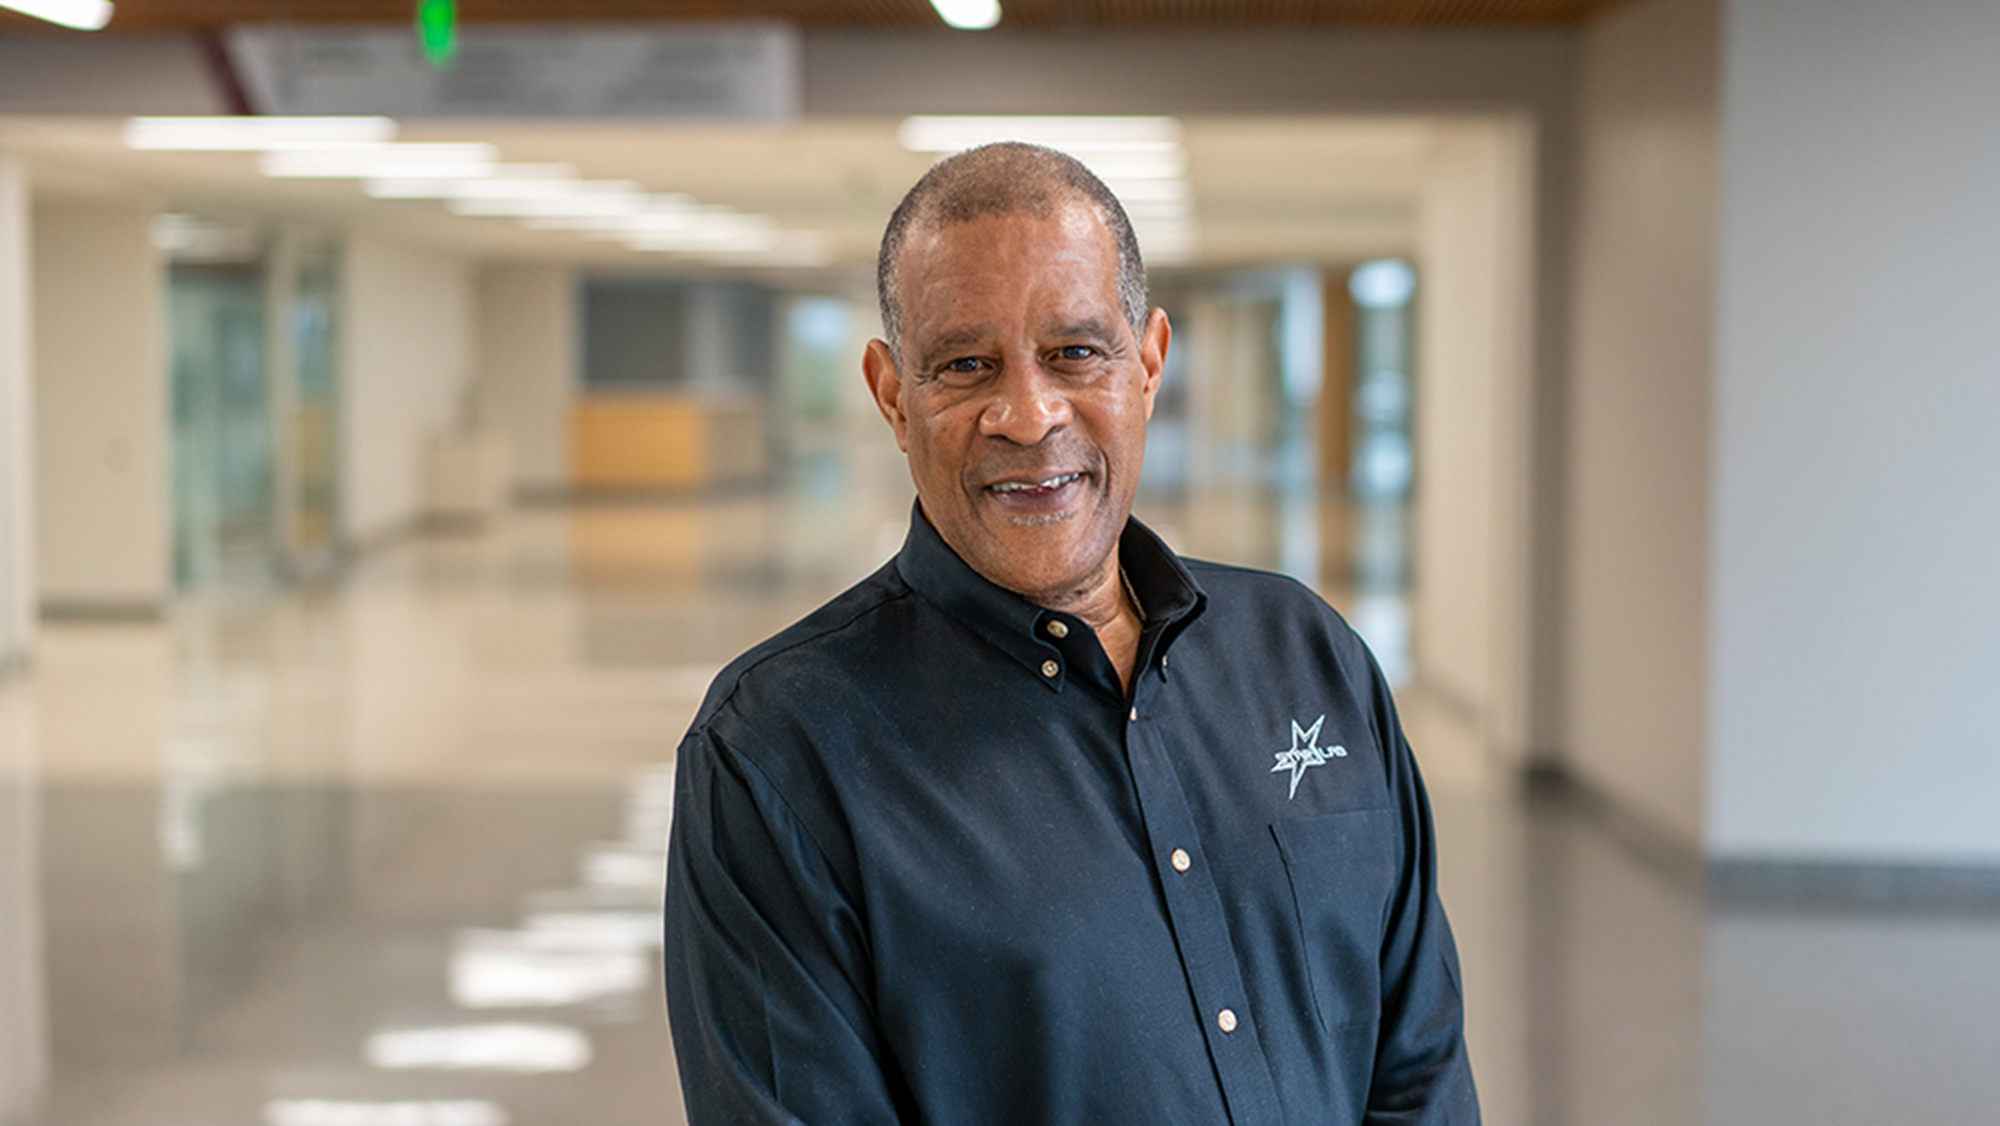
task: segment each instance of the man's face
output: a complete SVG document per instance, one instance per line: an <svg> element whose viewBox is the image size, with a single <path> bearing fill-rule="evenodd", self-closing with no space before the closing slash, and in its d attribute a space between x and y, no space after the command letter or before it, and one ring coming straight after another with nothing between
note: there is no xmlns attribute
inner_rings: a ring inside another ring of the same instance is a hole
<svg viewBox="0 0 2000 1126"><path fill-rule="evenodd" d="M903 355L893 357L884 341L871 341L864 363L869 385L906 454L924 511L948 544L974 569L997 584L1046 603L1079 592L1115 567L1115 546L1131 508L1143 457L1145 430L1160 380L1170 333L1164 314L1155 309L1137 340L1118 300L1116 245L1094 207L1080 202L1063 206L1051 219L1015 214L916 229L903 246L896 282L904 316Z"/></svg>

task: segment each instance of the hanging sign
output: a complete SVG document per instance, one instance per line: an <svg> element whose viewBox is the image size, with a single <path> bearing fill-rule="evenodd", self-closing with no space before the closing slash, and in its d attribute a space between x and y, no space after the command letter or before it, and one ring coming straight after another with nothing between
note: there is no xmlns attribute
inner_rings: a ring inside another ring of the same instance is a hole
<svg viewBox="0 0 2000 1126"><path fill-rule="evenodd" d="M415 19L418 42L425 59L433 68L447 65L455 55L457 46L457 11L456 0L418 0Z"/></svg>

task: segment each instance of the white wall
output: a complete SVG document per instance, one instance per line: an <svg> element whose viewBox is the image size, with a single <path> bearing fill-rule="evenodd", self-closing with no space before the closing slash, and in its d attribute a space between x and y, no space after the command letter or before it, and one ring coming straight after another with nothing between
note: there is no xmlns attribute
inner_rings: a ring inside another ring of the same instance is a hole
<svg viewBox="0 0 2000 1126"><path fill-rule="evenodd" d="M28 653L33 641L36 596L33 539L33 454L31 220L29 188L23 166L0 150L0 676Z"/></svg>
<svg viewBox="0 0 2000 1126"><path fill-rule="evenodd" d="M474 312L474 274L465 262L433 253L354 236L349 240L343 265L340 352L342 529L349 542L363 544L405 529L422 515L424 443L459 421L472 367Z"/></svg>
<svg viewBox="0 0 2000 1126"><path fill-rule="evenodd" d="M555 494L567 487L569 475L568 431L570 407L575 396L578 337L574 271L558 265L491 265L480 271L477 284L477 326L476 375L482 422L499 430L509 441L515 490L535 494Z"/></svg>
<svg viewBox="0 0 2000 1126"><path fill-rule="evenodd" d="M1420 222L1414 438L1417 455L1413 535L1414 582L1412 651L1419 685L1476 728L1486 744L1509 758L1520 759L1532 749L1526 712L1529 664L1525 626L1529 571L1530 403L1532 348L1531 136L1527 124L1501 122L1457 127L1442 139L1425 187Z"/></svg>
<svg viewBox="0 0 2000 1126"><path fill-rule="evenodd" d="M1567 681L1563 704L1565 765L1589 783L1696 846L1701 841L1707 623L1708 475L1719 56L1718 0L1646 0L1613 9L1590 27L1585 36L1569 375L1565 622Z"/></svg>
<svg viewBox="0 0 2000 1126"><path fill-rule="evenodd" d="M2000 862L2000 400L2000 128L1999 6L1982 0L1731 0L1727 9L1714 438L1714 517L1709 622L1709 847L1719 857Z"/></svg>
<svg viewBox="0 0 2000 1126"><path fill-rule="evenodd" d="M151 208L137 202L65 200L40 203L33 209L34 288L36 543L40 599L44 607L157 612L171 591L169 408L165 329L165 267L150 238Z"/></svg>

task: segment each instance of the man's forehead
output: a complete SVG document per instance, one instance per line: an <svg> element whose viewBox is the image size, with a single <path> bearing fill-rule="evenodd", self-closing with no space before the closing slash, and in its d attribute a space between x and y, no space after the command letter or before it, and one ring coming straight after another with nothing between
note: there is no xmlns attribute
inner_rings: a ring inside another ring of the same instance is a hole
<svg viewBox="0 0 2000 1126"><path fill-rule="evenodd" d="M1017 323L1039 334L1077 332L1122 323L1115 255L1097 254L1087 247L1050 247L1044 244L991 251L990 246L965 254L940 253L923 258L905 277L907 298L905 312L910 333L929 342L985 337Z"/></svg>
<svg viewBox="0 0 2000 1126"><path fill-rule="evenodd" d="M1116 260L1115 242L1097 207L1086 199L1064 200L1059 207L1047 210L1025 208L961 219L931 215L923 217L905 239L898 264L904 269L930 258L970 247L985 252L1025 249L1029 244L1063 241L1072 244L1055 250L1053 256L1083 261L1095 256Z"/></svg>

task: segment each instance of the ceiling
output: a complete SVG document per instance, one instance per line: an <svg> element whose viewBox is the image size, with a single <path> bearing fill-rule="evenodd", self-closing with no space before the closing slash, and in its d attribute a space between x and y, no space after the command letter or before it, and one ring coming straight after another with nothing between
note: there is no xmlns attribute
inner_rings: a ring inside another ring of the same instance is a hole
<svg viewBox="0 0 2000 1126"><path fill-rule="evenodd" d="M401 141L482 141L496 145L507 162L566 162L588 178L637 181L650 191L687 193L700 201L773 216L785 229L825 232L835 251L834 269L855 270L871 264L886 217L901 194L931 164L931 154L907 152L897 141L898 118L813 118L778 124L567 122L417 122L404 125ZM1289 117L1182 118L1196 233L1193 268L1293 261L1347 262L1414 249L1418 200L1440 132L1454 127L1432 119ZM250 153L132 152L121 141L122 118L0 118L0 143L27 159L39 198L143 195L158 206L224 218L285 217L368 232L484 259L540 259L604 266L701 268L701 263L635 252L568 232L529 230L513 220L455 216L439 201L370 199L352 180L273 180L261 175Z"/></svg>
<svg viewBox="0 0 2000 1126"><path fill-rule="evenodd" d="M1003 28L1108 28L1326 26L1420 27L1425 28L1554 25L1578 23L1618 0L1003 0ZM460 0L460 16L466 22L544 21L779 20L804 26L923 29L944 26L925 0ZM310 22L395 22L411 19L414 0L117 0L112 30L185 29L274 20ZM0 29L48 26L0 11Z"/></svg>

